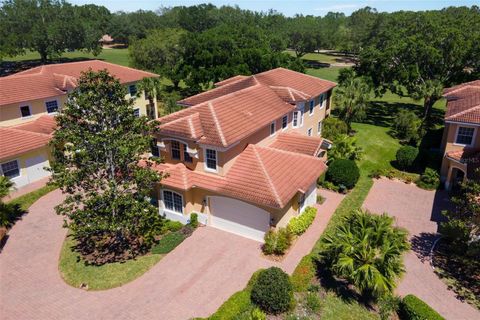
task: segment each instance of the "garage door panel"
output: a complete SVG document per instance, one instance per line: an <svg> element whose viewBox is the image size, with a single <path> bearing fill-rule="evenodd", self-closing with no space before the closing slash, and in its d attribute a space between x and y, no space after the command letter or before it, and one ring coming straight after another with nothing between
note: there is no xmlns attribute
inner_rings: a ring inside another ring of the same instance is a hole
<svg viewBox="0 0 480 320"><path fill-rule="evenodd" d="M259 241L263 241L264 233L269 229L270 219L270 214L266 211L244 202L235 199L224 197L210 197L211 222L211 226Z"/></svg>

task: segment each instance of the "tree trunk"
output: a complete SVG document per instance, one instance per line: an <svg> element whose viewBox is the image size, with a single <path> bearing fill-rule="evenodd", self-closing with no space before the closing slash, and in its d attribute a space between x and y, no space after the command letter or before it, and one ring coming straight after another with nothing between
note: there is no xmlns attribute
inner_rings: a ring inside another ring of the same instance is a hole
<svg viewBox="0 0 480 320"><path fill-rule="evenodd" d="M39 48L38 51L40 55L41 63L44 64L47 62L48 58L47 50L44 48Z"/></svg>

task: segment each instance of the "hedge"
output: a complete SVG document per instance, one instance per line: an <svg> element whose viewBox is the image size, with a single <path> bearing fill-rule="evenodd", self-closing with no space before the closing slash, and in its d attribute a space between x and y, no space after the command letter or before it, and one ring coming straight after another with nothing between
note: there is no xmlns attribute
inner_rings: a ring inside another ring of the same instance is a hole
<svg viewBox="0 0 480 320"><path fill-rule="evenodd" d="M396 160L399 168L403 170L407 169L412 168L419 153L419 149L412 146L401 146L403 147L399 148L396 154Z"/></svg>
<svg viewBox="0 0 480 320"><path fill-rule="evenodd" d="M291 219L287 227L290 232L296 235L300 235L304 233L312 223L314 221L317 211L317 209L312 207L307 207L304 212L300 215Z"/></svg>
<svg viewBox="0 0 480 320"><path fill-rule="evenodd" d="M346 159L336 159L330 164L326 173L326 179L332 182L338 186L342 185L349 189L353 188L358 181L360 174L359 169L355 161Z"/></svg>
<svg viewBox="0 0 480 320"><path fill-rule="evenodd" d="M400 311L402 320L446 320L427 304L423 301L417 297L411 294L409 294L403 298L401 305Z"/></svg>

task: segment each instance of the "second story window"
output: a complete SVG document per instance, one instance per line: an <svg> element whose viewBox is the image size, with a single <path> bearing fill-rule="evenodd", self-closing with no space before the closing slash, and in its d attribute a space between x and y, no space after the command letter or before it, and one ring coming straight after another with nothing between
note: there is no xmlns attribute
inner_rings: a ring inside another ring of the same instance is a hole
<svg viewBox="0 0 480 320"><path fill-rule="evenodd" d="M184 161L189 163L193 162L193 159L192 158L188 152L188 148L186 144L183 144L183 151L184 157Z"/></svg>
<svg viewBox="0 0 480 320"><path fill-rule="evenodd" d="M133 85L129 85L128 88L129 93L132 97L136 95L137 93L137 88L135 84L131 84Z"/></svg>
<svg viewBox="0 0 480 320"><path fill-rule="evenodd" d="M324 100L324 94L320 95L320 102L319 105L320 103L320 108L324 107L323 106Z"/></svg>
<svg viewBox="0 0 480 320"><path fill-rule="evenodd" d="M171 143L171 155L172 159L177 160L181 160L181 154L180 147L180 143L177 141L172 140Z"/></svg>
<svg viewBox="0 0 480 320"><path fill-rule="evenodd" d="M309 104L309 115L312 115L314 110L314 100L311 100Z"/></svg>
<svg viewBox="0 0 480 320"><path fill-rule="evenodd" d="M319 121L317 127L317 133L320 135L322 132L322 121Z"/></svg>
<svg viewBox="0 0 480 320"><path fill-rule="evenodd" d="M21 106L20 109L21 114L22 118L26 117L30 117L31 115L30 107L27 105L25 106Z"/></svg>
<svg viewBox="0 0 480 320"><path fill-rule="evenodd" d="M157 157L161 156L160 155L159 149L157 145L157 139L152 139L151 146L151 150L152 156Z"/></svg>
<svg viewBox="0 0 480 320"><path fill-rule="evenodd" d="M49 101L45 102L47 113L53 113L58 112L58 104L57 100L51 100L53 101Z"/></svg>
<svg viewBox="0 0 480 320"><path fill-rule="evenodd" d="M138 117L140 117L140 109L139 108L135 108L133 111L135 116Z"/></svg>
<svg viewBox="0 0 480 320"><path fill-rule="evenodd" d="M456 138L455 143L457 144L466 145L470 145L472 144L474 135L475 129L470 127L458 127L457 135Z"/></svg>
<svg viewBox="0 0 480 320"><path fill-rule="evenodd" d="M206 149L205 154L205 164L207 169L215 171L217 170L217 154L216 150L208 149Z"/></svg>
<svg viewBox="0 0 480 320"><path fill-rule="evenodd" d="M275 122L272 122L270 125L270 134L271 136L275 134L275 128L276 130L275 126Z"/></svg>
<svg viewBox="0 0 480 320"><path fill-rule="evenodd" d="M282 119L282 129L286 129L288 125L288 115L285 115Z"/></svg>

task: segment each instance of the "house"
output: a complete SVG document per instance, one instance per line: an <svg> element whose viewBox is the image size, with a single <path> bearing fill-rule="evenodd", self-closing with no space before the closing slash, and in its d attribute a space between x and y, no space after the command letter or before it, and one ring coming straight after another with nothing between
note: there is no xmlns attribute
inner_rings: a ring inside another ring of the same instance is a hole
<svg viewBox="0 0 480 320"><path fill-rule="evenodd" d="M127 97L136 96L134 104L135 112L139 115L146 115L153 119L157 118L157 109L156 100L152 106L144 93L137 94L137 82L146 77L154 77L158 75L97 60L78 62L48 65L34 68L8 76L0 78L0 173L13 181L16 187L21 187L48 176L49 172L43 168L50 166L51 156L48 145L55 126L54 116L62 107L66 101L68 93L75 89L77 79L83 71L91 69L95 71L106 69L113 75L120 79L121 83L129 87Z"/></svg>
<svg viewBox="0 0 480 320"><path fill-rule="evenodd" d="M318 177L326 170L326 152L331 143L321 137L322 122L330 113L330 99L335 83L282 68L278 68L251 76L238 76L216 83L213 89L177 102L187 108L158 119L160 123L151 154L163 157L164 163L154 164L154 169L169 176L162 180L156 192L158 199L160 213L171 219L186 223L191 213L197 213L200 222L227 231L260 241L269 227L285 227L291 218L302 213L307 206L316 203Z"/></svg>
<svg viewBox="0 0 480 320"><path fill-rule="evenodd" d="M445 127L442 142L442 146L444 153L441 169L441 178L445 185L446 189L450 189L466 179L479 178L475 171L480 167L480 80L476 80L445 89L443 95L447 101L447 110L445 116Z"/></svg>

